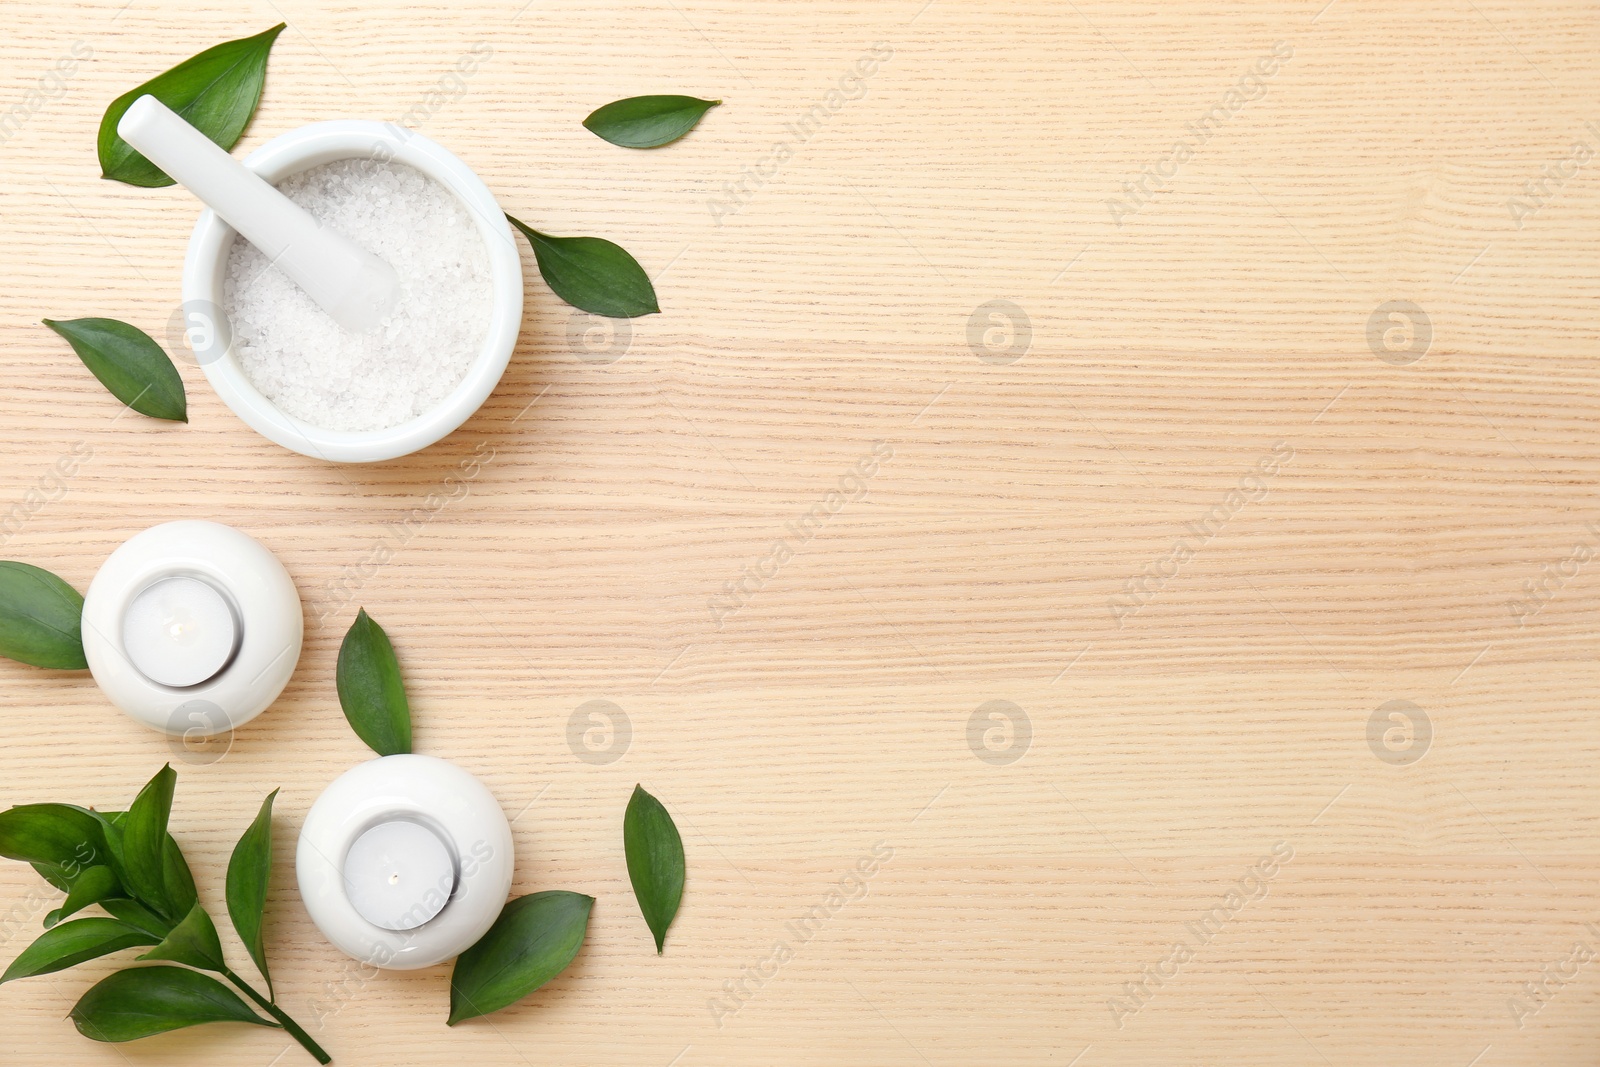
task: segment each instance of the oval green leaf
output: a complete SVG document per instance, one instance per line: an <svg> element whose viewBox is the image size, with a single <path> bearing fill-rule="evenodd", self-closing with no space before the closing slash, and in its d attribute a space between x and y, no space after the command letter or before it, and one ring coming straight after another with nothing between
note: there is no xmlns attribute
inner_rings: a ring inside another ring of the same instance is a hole
<svg viewBox="0 0 1600 1067"><path fill-rule="evenodd" d="M163 882L174 916L184 916L197 902L197 893L191 871L175 839L168 832L163 854Z"/></svg>
<svg viewBox="0 0 1600 1067"><path fill-rule="evenodd" d="M74 876L68 867L59 867L55 864L32 864L39 877L59 889L64 893L72 893L72 880Z"/></svg>
<svg viewBox="0 0 1600 1067"><path fill-rule="evenodd" d="M170 919L181 920L189 907L179 907L182 901L168 893L166 872L168 863L166 854L167 828L174 794L176 775L170 765L164 765L136 797L120 824L122 835L122 860L126 881L135 898Z"/></svg>
<svg viewBox="0 0 1600 1067"><path fill-rule="evenodd" d="M232 149L241 137L259 103L264 82L266 64L272 45L285 26L281 23L258 35L219 44L185 61L117 98L109 105L100 124L97 147L103 177L142 187L161 187L174 184L173 180L116 134L118 121L136 99L145 94L154 96L227 151Z"/></svg>
<svg viewBox="0 0 1600 1067"><path fill-rule="evenodd" d="M42 320L44 324L67 340L81 360L102 384L123 404L142 414L163 420L187 422L186 397L181 377L170 359L158 343L137 327L110 318L84 318L68 321Z"/></svg>
<svg viewBox="0 0 1600 1067"><path fill-rule="evenodd" d="M106 846L104 861L117 876L120 884L125 888L130 885L123 860L123 841L122 820L126 817L126 812L102 812L87 808L87 813L94 817L100 825L102 836Z"/></svg>
<svg viewBox="0 0 1600 1067"><path fill-rule="evenodd" d="M84 864L100 861L106 851L101 823L93 814L75 806L62 804L31 804L16 806L0 813L0 856L49 867L60 872L69 887ZM50 879L59 888L62 884Z"/></svg>
<svg viewBox="0 0 1600 1067"><path fill-rule="evenodd" d="M80 1033L91 1039L104 1042L129 1041L199 1024L234 1021L277 1028L277 1024L257 1015L238 996L211 976L183 968L163 965L117 971L90 988L72 1009L71 1017Z"/></svg>
<svg viewBox="0 0 1600 1067"><path fill-rule="evenodd" d="M341 644L336 670L336 688L344 714L358 737L381 756L410 753L411 749L411 728L409 707L395 652L384 630L362 608Z"/></svg>
<svg viewBox="0 0 1600 1067"><path fill-rule="evenodd" d="M213 922L206 911L196 903L186 915L157 946L136 958L140 960L160 960L180 963L193 967L221 972L226 968L219 937Z"/></svg>
<svg viewBox="0 0 1600 1067"><path fill-rule="evenodd" d="M272 983L266 962L264 936L264 914L271 869L271 812L277 789L265 798L254 820L241 836L230 858L226 878L226 902L232 925L272 993Z"/></svg>
<svg viewBox="0 0 1600 1067"><path fill-rule="evenodd" d="M0 655L29 665L66 670L87 670L81 634L82 597L69 584L50 572L20 562L0 561Z"/></svg>
<svg viewBox="0 0 1600 1067"><path fill-rule="evenodd" d="M68 869L50 863L31 863L34 868L49 884L63 892L71 892L73 879Z"/></svg>
<svg viewBox="0 0 1600 1067"><path fill-rule="evenodd" d="M709 109L720 104L721 100L709 101L683 95L655 95L627 98L605 105L591 113L583 122L584 127L608 142L624 147L641 149L658 147L676 141L694 128Z"/></svg>
<svg viewBox="0 0 1600 1067"><path fill-rule="evenodd" d="M46 927L52 927L62 920L89 906L119 894L121 890L117 877L109 866L95 865L83 870L71 885L63 905L47 914L44 921Z"/></svg>
<svg viewBox="0 0 1600 1067"><path fill-rule="evenodd" d="M20 954L0 977L0 982L54 972L129 947L154 944L156 940L147 933L112 918L90 917L64 922L49 929Z"/></svg>
<svg viewBox="0 0 1600 1067"><path fill-rule="evenodd" d="M559 974L574 958L583 941L594 897L563 891L547 891L520 897L508 903L487 933L457 958L452 974L449 1025L496 1011L520 1000Z"/></svg>
<svg viewBox="0 0 1600 1067"><path fill-rule="evenodd" d="M173 927L174 923L159 916L149 909L133 900L121 898L111 898L100 901L100 907L119 920L153 935L150 944L159 943Z"/></svg>
<svg viewBox="0 0 1600 1067"><path fill-rule="evenodd" d="M553 237L534 230L508 214L507 219L530 240L542 276L555 294L568 303L590 313L613 318L629 318L660 312L651 280L635 259L618 245L600 238L584 237Z"/></svg>
<svg viewBox="0 0 1600 1067"><path fill-rule="evenodd" d="M659 801L637 785L626 808L624 823L624 846L629 875L640 910L654 936L659 955L663 950L665 935L678 910L685 881L685 858L680 835L670 815Z"/></svg>

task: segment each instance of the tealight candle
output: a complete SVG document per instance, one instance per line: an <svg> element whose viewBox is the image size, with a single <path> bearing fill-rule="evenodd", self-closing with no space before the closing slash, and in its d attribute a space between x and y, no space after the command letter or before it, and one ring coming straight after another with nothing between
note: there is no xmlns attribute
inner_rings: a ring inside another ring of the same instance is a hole
<svg viewBox="0 0 1600 1067"><path fill-rule="evenodd" d="M301 652L303 612L291 577L270 550L239 530L209 521L180 519L136 533L104 561L85 594L81 627L85 658L91 673L107 698L133 718L188 745L201 738L227 734L267 708L286 686Z"/></svg>
<svg viewBox="0 0 1600 1067"><path fill-rule="evenodd" d="M144 676L161 685L184 688L200 684L216 676L233 657L238 645L237 625L232 610L221 593L210 584L192 577L174 576L157 581L134 597L124 613L122 626L123 646L131 662Z"/></svg>
<svg viewBox="0 0 1600 1067"><path fill-rule="evenodd" d="M446 846L432 830L412 820L393 820L377 824L358 837L346 855L343 871L346 895L360 916L382 929L397 931L411 930L429 921L442 910L456 884L455 864Z"/></svg>
<svg viewBox="0 0 1600 1067"><path fill-rule="evenodd" d="M510 824L492 793L472 774L442 759L414 754L395 754L356 765L327 786L308 811L297 843L295 875L310 918L335 946L359 961L379 968L401 970L428 967L458 955L479 940L500 915L511 886L514 856Z"/></svg>

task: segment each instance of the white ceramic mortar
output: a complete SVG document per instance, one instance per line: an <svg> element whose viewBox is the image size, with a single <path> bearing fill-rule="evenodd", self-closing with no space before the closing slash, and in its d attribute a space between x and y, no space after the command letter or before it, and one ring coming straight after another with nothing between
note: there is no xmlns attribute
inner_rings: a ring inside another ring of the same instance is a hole
<svg viewBox="0 0 1600 1067"><path fill-rule="evenodd" d="M223 327L223 286L229 253L236 231L209 209L201 213L188 244L182 281L185 327L197 326L195 355L213 388L230 408L253 429L282 446L311 457L338 462L376 462L402 456L434 444L464 423L491 394L508 364L520 330L524 288L520 252L505 215L482 180L456 156L429 139L396 125L356 120L339 120L306 125L273 139L242 160L245 166L273 185L308 168L349 158L406 164L437 181L457 196L477 223L489 260L493 305L492 316L483 345L463 380L445 400L422 415L392 428L375 431L335 431L313 426L280 410L251 383L231 346L231 331Z"/></svg>

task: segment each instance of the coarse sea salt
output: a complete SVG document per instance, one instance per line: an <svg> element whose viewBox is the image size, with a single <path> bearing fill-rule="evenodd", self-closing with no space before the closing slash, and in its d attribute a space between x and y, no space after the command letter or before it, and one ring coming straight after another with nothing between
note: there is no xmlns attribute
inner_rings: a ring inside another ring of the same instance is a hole
<svg viewBox="0 0 1600 1067"><path fill-rule="evenodd" d="M394 427L425 413L445 399L462 380L485 342L493 306L488 254L477 226L460 200L442 184L404 164L351 159L317 166L286 178L276 187L317 219L391 264L402 287L393 312L381 325L359 336L346 331L248 241L234 237L223 285L224 310L233 334L233 348L249 381L280 410L314 426L335 431L374 431Z"/></svg>

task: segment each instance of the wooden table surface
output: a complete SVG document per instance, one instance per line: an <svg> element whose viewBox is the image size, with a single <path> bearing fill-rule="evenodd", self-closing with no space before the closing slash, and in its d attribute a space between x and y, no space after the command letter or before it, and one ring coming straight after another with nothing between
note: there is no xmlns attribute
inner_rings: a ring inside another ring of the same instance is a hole
<svg viewBox="0 0 1600 1067"><path fill-rule="evenodd" d="M477 0L428 4L13 0L0 50L0 109L23 108L0 148L0 509L11 509L0 555L50 568L82 590L108 552L141 528L183 517L232 523L279 553L307 604L306 650L286 693L216 760L182 751L117 712L86 676L0 663L0 801L123 805L166 760L180 772L173 825L218 916L227 853L266 792L279 786L268 945L280 999L343 1064L628 1065L1591 1064L1600 1030L1600 811L1596 805L1600 496L1600 262L1600 14L1591 3L1467 0L1079 3ZM39 319L108 315L168 340L193 199L100 180L94 131L111 98L207 45L282 21L262 105L240 151L311 120L402 117L474 166L509 211L547 231L617 239L654 275L664 311L608 336L530 277L523 334L510 370L483 409L446 442L397 462L337 467L286 452L247 430L188 363L189 426L124 413ZM312 927L293 883L293 839L320 789L367 754L340 716L332 679L339 638L363 604L395 639L413 700L417 749L471 769L516 819L516 893L562 887L598 897L586 946L564 975L513 1009L447 1030L448 966L372 977ZM4 1063L261 1066L309 1062L276 1031L212 1026L116 1047L89 1043L62 1018L105 961L0 988ZM665 800L685 834L689 884L664 957L656 957L625 878L620 818L636 781ZM579 124L601 102L663 91L725 100L684 142L648 153L606 145ZM24 865L0 865L3 959L27 944L50 900ZM447 476L477 458L465 496L428 504ZM41 79L75 48L92 52L61 86Z"/></svg>

